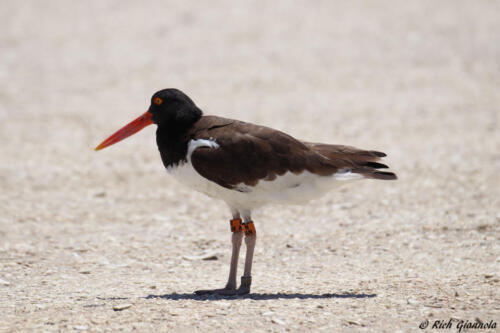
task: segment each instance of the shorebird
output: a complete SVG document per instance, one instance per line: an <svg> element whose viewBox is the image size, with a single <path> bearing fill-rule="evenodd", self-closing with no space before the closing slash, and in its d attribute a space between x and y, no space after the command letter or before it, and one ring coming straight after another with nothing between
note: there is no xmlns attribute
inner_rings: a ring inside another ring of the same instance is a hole
<svg viewBox="0 0 500 333"><path fill-rule="evenodd" d="M241 121L203 114L202 110L182 91L170 88L158 91L152 96L150 106L146 112L103 141L95 150L99 150L118 142L151 124L157 124L156 139L162 161L168 173L180 182L213 198L221 199L227 204L232 215L230 222L232 249L228 282L225 287L219 289L199 290L195 294L243 295L250 292L253 255L256 242L256 229L251 217L251 211L268 203L289 204L301 204L321 196L339 185L361 179L393 180L397 178L394 173L380 170L388 167L378 161L387 155L379 151L358 149L350 146L307 142L301 141L278 130ZM239 288L237 288L237 265L243 237L245 238L246 252L244 271Z"/></svg>

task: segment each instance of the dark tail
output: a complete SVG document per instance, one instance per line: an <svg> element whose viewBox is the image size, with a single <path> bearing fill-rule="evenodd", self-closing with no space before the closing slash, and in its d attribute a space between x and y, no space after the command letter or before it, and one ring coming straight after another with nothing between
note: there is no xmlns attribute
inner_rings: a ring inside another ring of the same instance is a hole
<svg viewBox="0 0 500 333"><path fill-rule="evenodd" d="M339 168L347 168L352 170L352 172L361 174L366 178L385 180L396 180L397 178L395 173L387 171L380 171L377 169L385 169L389 166L378 162L382 157L386 157L386 154L382 152L371 150L364 150L349 146L314 143L305 142L306 145L326 157L331 161L338 164Z"/></svg>
<svg viewBox="0 0 500 333"><path fill-rule="evenodd" d="M385 180L396 180L397 178L396 174L392 172L386 171L380 171L377 169L384 169L389 167L384 164L376 162L369 161L365 162L358 163L354 169L353 167L353 172L361 174L367 178Z"/></svg>
<svg viewBox="0 0 500 333"><path fill-rule="evenodd" d="M395 173L391 172L373 171L375 172L373 172L366 174L367 173L363 174L366 178L378 179L383 180L395 180L397 179L397 175Z"/></svg>

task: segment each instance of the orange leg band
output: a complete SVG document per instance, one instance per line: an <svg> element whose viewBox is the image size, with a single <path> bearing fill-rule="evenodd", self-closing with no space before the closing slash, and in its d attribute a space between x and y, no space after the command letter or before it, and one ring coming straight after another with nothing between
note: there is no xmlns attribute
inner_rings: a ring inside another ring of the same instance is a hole
<svg viewBox="0 0 500 333"><path fill-rule="evenodd" d="M236 219L234 219L230 220L230 228L232 232L238 232L242 230L242 223L241 225L242 220L238 218Z"/></svg>
<svg viewBox="0 0 500 333"><path fill-rule="evenodd" d="M248 221L250 222L243 223L242 226L245 233L245 235L254 235L256 234L256 230L253 221Z"/></svg>

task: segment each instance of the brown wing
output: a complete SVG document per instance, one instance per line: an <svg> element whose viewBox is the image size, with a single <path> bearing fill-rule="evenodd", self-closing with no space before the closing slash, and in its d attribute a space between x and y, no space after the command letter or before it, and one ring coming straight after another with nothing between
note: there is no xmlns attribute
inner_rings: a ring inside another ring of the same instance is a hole
<svg viewBox="0 0 500 333"><path fill-rule="evenodd" d="M340 170L349 170L369 178L386 179L396 179L393 173L376 171L387 166L374 162L386 154L373 151L365 151L350 147L302 142L282 132L266 127L238 121L212 116L204 116L196 125L191 135L192 139L213 139L219 144L219 148L201 147L195 150L191 157L191 162L196 171L206 178L226 188L232 188L237 184L243 183L250 186L256 185L259 180L271 180L290 171L299 174L305 170L323 176L328 176Z"/></svg>
<svg viewBox="0 0 500 333"><path fill-rule="evenodd" d="M197 129L193 135L192 139L208 139L213 138L219 146L218 148L201 147L195 150L191 157L191 162L196 171L206 178L228 188L233 188L235 184L243 183L251 186L256 184L260 179L273 180L278 175L282 175L289 171L295 173L300 173L306 170L324 176L331 175L340 168L324 156L311 149L307 145L282 132L266 127L238 121L224 122L223 118L207 116L202 120L205 124L197 124Z"/></svg>

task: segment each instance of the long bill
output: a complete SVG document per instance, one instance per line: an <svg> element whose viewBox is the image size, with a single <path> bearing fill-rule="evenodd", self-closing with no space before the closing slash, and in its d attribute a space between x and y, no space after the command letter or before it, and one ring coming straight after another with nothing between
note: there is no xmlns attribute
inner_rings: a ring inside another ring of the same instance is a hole
<svg viewBox="0 0 500 333"><path fill-rule="evenodd" d="M136 133L141 130L145 127L149 125L154 123L152 118L153 114L148 111L139 117L134 120L120 129L116 132L110 136L97 146L95 149L97 151L114 144Z"/></svg>

